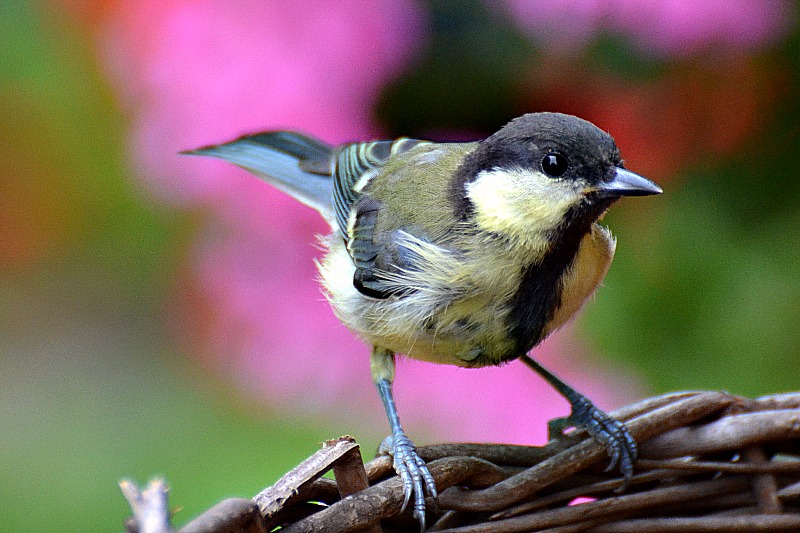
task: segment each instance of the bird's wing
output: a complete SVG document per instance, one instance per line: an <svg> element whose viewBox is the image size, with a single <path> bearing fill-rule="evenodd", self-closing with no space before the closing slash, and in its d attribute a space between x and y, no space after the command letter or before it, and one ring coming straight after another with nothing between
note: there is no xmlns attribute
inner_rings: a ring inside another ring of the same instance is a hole
<svg viewBox="0 0 800 533"><path fill-rule="evenodd" d="M333 190L332 177L335 153L333 147L321 141L298 133L283 131L275 131L243 136L230 142L182 152L188 155L199 155L215 157L231 162L245 169L279 189L318 211L333 225L335 217L332 194Z"/></svg>
<svg viewBox="0 0 800 533"><path fill-rule="evenodd" d="M380 273L408 269L412 264L404 248L396 246L390 237L383 243L376 242L375 233L380 203L362 192L368 182L391 157L405 152L428 141L404 138L400 139L349 144L337 149L314 138L288 131L274 131L244 136L227 143L184 152L184 154L211 156L234 163L320 212L333 227L338 227L347 244L347 248L356 267L354 285L365 294L382 298L404 291L397 283L388 288Z"/></svg>
<svg viewBox="0 0 800 533"><path fill-rule="evenodd" d="M397 246L389 236L380 240L376 238L378 216L382 206L380 202L364 191L367 184L393 156L406 152L414 147L429 142L415 139L401 138L393 141L377 141L345 145L338 151L334 173L333 200L337 223L346 242L348 251L356 267L353 284L363 294L377 298L383 298L403 292L403 288L395 284L389 288L384 275L388 272L410 268L410 260L402 247Z"/></svg>
<svg viewBox="0 0 800 533"><path fill-rule="evenodd" d="M419 144L427 144L428 141L406 138L400 138L395 140L387 140L348 144L343 146L338 150L333 171L333 202L337 225L347 241L353 237L348 232L348 223L351 213L366 184L391 157L406 152Z"/></svg>

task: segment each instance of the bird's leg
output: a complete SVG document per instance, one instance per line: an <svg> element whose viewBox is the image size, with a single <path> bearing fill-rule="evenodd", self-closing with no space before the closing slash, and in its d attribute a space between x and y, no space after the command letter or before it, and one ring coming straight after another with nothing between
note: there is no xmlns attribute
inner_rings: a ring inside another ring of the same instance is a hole
<svg viewBox="0 0 800 533"><path fill-rule="evenodd" d="M612 470L618 463L621 472L626 481L633 475L633 464L637 457L638 449L635 441L623 423L611 417L597 407L586 397L576 391L527 355L523 355L520 360L544 378L561 394L568 400L571 406L571 412L568 417L555 419L548 423L549 437L552 439L559 435L568 427L572 426L586 429L590 435L605 445L611 458L607 471Z"/></svg>
<svg viewBox="0 0 800 533"><path fill-rule="evenodd" d="M411 499L412 494L414 499L413 516L420 522L421 530L425 531L425 489L435 501L438 496L435 482L424 461L418 454L415 445L406 435L400 423L392 392L392 384L394 377L394 354L387 350L375 347L372 352L371 359L371 372L387 414L391 430L391 435L385 439L380 448L379 453L389 453L393 458L393 467L402 480L404 489L404 500L401 512L403 512Z"/></svg>

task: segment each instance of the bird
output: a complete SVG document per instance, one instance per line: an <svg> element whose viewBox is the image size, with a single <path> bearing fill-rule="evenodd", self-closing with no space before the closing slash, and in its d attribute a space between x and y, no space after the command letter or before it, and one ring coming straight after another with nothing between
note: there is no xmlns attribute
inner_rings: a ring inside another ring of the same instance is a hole
<svg viewBox="0 0 800 533"><path fill-rule="evenodd" d="M626 168L612 136L585 119L560 113L539 112L520 115L483 140L472 142L437 142L408 138L349 143L335 146L304 134L288 131L271 131L242 136L232 141L181 153L214 157L233 163L318 211L331 225L331 234L322 238L325 254L318 266L322 288L337 318L371 348L370 371L389 422L390 434L380 448L393 457L393 465L403 484L402 513L413 499L413 515L425 530L426 495L437 501L436 481L401 425L393 391L397 354L428 362L474 368L499 365L518 359L541 376L571 403L569 416L549 422L550 435L570 427L582 428L605 446L611 459L608 470L618 465L625 480L631 478L638 445L623 423L611 417L528 355L533 348L576 315L604 279L615 253L616 239L598 221L618 198L662 194L660 186Z"/></svg>

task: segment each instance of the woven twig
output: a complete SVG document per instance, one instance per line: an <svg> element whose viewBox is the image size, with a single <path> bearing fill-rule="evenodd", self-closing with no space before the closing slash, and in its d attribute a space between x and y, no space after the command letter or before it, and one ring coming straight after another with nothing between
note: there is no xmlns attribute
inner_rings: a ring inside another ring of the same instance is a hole
<svg viewBox="0 0 800 533"><path fill-rule="evenodd" d="M654 397L611 413L624 421L642 450L635 474L626 486L616 473L602 471L608 460L604 446L577 430L542 447L489 444L443 444L418 448L440 488L439 502L428 501L430 531L502 533L516 531L680 532L687 531L800 531L800 393L777 395L750 400L720 392L687 392ZM398 514L403 500L402 483L394 474L389 457L379 457L363 465L357 443L348 437L329 442L321 450L250 501L226 500L180 530L184 533L262 532L281 527L281 532L415 531L419 525L408 513ZM320 477L333 469L336 481ZM134 517L142 515L133 498Z"/></svg>

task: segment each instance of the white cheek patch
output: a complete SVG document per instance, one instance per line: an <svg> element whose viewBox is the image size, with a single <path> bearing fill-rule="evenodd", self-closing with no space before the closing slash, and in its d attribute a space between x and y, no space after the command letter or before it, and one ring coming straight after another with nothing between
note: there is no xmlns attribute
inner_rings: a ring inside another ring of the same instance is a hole
<svg viewBox="0 0 800 533"><path fill-rule="evenodd" d="M555 180L539 172L521 169L495 169L481 172L466 188L467 195L475 208L478 225L485 229L506 233L512 236L522 237L529 233L528 239L548 232L561 223L566 212L581 200L581 189L575 182Z"/></svg>

